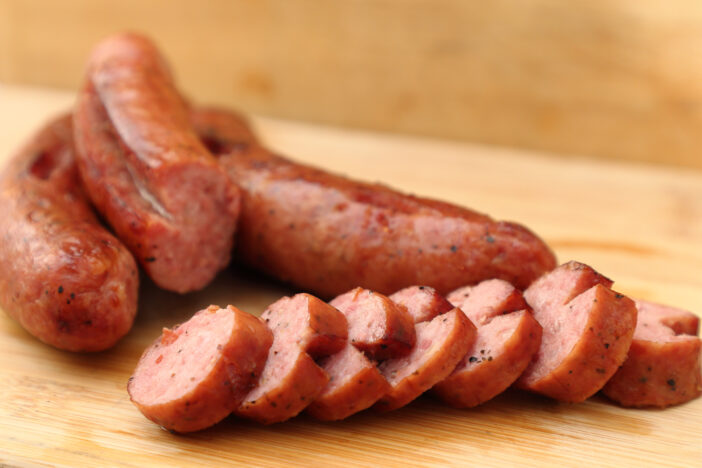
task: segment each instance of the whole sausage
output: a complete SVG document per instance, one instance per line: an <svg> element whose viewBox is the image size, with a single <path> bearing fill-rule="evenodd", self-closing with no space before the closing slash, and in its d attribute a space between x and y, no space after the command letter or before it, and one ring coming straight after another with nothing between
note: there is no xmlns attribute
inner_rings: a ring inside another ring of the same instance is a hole
<svg viewBox="0 0 702 468"><path fill-rule="evenodd" d="M323 390L329 380L328 375L316 364L311 356L319 358L339 352L346 345L348 330L346 318L336 309L313 296L304 293L280 299L268 307L261 317L273 333L274 341L268 353L268 358L262 374L257 386L247 395L235 414L265 424L270 424L287 420L295 416L311 403Z"/></svg>
<svg viewBox="0 0 702 468"><path fill-rule="evenodd" d="M211 426L228 416L243 400L256 384L264 367L273 338L271 332L260 319L231 306L223 309L213 305L195 314L186 322L171 329L164 329L162 334L143 354L128 384L128 390L131 400L148 419L169 430L181 433L196 431Z"/></svg>
<svg viewBox="0 0 702 468"><path fill-rule="evenodd" d="M74 113L75 135L81 177L94 204L158 286L181 293L203 288L229 261L240 202L239 191L200 141L190 125L187 106L177 90L162 58L152 43L135 34L122 34L108 38L97 45L90 57L85 84L79 94Z"/></svg>
<svg viewBox="0 0 702 468"><path fill-rule="evenodd" d="M540 278L525 291L524 297L533 310L534 316L543 328L541 344L532 361L517 382L519 387L566 402L581 402L600 390L624 362L631 344L636 323L637 311L633 301L611 289L612 282L587 265L576 262L569 262Z"/></svg>
<svg viewBox="0 0 702 468"><path fill-rule="evenodd" d="M625 407L664 407L683 403L698 397L702 392L702 365L700 353L702 346L702 342L698 336L699 318L690 312L637 299L638 319L632 344L625 362L603 388L603 394Z"/></svg>
<svg viewBox="0 0 702 468"><path fill-rule="evenodd" d="M124 246L100 225L81 188L74 157L71 118L67 115L51 122L42 129L11 160L0 176L0 263L2 267L0 282L0 306L29 332L40 340L57 348L72 351L100 351L112 346L131 329L137 308L138 272L133 258Z"/></svg>
<svg viewBox="0 0 702 468"><path fill-rule="evenodd" d="M271 153L260 145L240 117L227 111L200 110L193 112L192 121L202 140L219 159L232 178L243 189L242 219L238 239L238 256L247 264L280 279L329 298L357 286L388 294L411 285L424 284L446 293L460 286L491 278L502 278L522 288L556 265L554 255L541 239L520 225L495 221L485 215L447 203L403 194L381 185L357 182L291 161Z"/></svg>

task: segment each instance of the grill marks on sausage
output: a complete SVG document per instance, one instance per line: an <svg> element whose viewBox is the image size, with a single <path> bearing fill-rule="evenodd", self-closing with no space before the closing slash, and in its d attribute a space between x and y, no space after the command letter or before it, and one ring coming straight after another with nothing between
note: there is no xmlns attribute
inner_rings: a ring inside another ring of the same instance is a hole
<svg viewBox="0 0 702 468"><path fill-rule="evenodd" d="M3 277L0 281L0 306L30 333L45 343L68 351L100 351L113 346L131 327L136 313L138 284L137 268L134 260L125 247L101 226L82 190L75 161L70 115L65 115L47 124L10 161L0 177L0 261L3 266Z"/></svg>
<svg viewBox="0 0 702 468"><path fill-rule="evenodd" d="M452 373L440 383L434 387L433 392L445 402L455 407L463 408L474 407L491 399L504 391L516 381L530 363L541 342L542 328L532 314L521 293L510 284L502 280L488 280L476 285L461 288L449 294L448 299L454 306L461 308L477 327L477 337L470 349Z"/></svg>
<svg viewBox="0 0 702 468"><path fill-rule="evenodd" d="M632 343L625 362L603 388L603 393L618 404L628 407L664 407L683 403L698 397L702 392L702 365L700 361L701 342L698 336L699 326L699 318L690 312L637 299L638 319Z"/></svg>
<svg viewBox="0 0 702 468"><path fill-rule="evenodd" d="M543 327L542 343L532 362L518 381L518 385L525 389L567 402L581 402L600 390L626 359L636 324L636 308L633 302L610 289L612 282L586 265L576 262L568 262L542 277L526 290L524 296L534 312L534 316Z"/></svg>
<svg viewBox="0 0 702 468"><path fill-rule="evenodd" d="M265 364L273 338L271 331L257 318L230 306L225 309L212 306L193 315L190 320L170 330L164 329L163 334L144 352L128 385L131 400L147 418L169 430L177 432L190 432L208 427L222 420L236 408L256 384Z"/></svg>
<svg viewBox="0 0 702 468"><path fill-rule="evenodd" d="M284 297L267 308L261 317L273 333L274 339L263 373L257 387L248 394L234 414L265 424L269 424L284 421L295 416L312 402L323 390L330 378L314 361L310 354L319 358L338 352L346 345L348 329L346 318L338 310L309 294L299 294L291 298Z"/></svg>
<svg viewBox="0 0 702 468"><path fill-rule="evenodd" d="M80 169L90 197L102 214L128 246L158 286L178 292L186 292L202 288L228 263L240 201L240 193L193 131L189 121L188 108L178 92L162 57L148 40L132 33L112 36L98 44L91 55L85 85L79 94L74 117Z"/></svg>

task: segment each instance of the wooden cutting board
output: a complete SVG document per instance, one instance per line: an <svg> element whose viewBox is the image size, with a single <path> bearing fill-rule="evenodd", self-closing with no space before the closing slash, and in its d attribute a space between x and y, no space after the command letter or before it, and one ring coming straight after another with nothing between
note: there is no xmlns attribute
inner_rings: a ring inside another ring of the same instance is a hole
<svg viewBox="0 0 702 468"><path fill-rule="evenodd" d="M143 280L138 318L131 333L112 350L90 356L59 352L36 341L4 314L0 316L0 466L220 466L230 463L250 466L299 465L315 466L462 465L491 466L702 466L702 399L667 410L624 410L598 396L578 405L563 404L513 390L473 410L454 410L424 396L404 409L380 416L368 411L338 423L320 423L304 416L282 424L265 427L231 418L210 429L184 437L170 434L145 419L129 401L125 386L141 352L164 328L186 319L206 304L233 304L256 315L279 296L295 291L250 272L231 267L204 291L184 296L162 292ZM298 159L362 179L383 182L408 191L473 207L499 218L521 221L543 236L557 252L560 261L583 260L617 281L614 288L631 295L702 312L702 173L660 166L599 162L496 148L320 127L265 119L254 119L259 132L271 146ZM71 105L72 94L1 86L0 91L0 162L48 116Z"/></svg>

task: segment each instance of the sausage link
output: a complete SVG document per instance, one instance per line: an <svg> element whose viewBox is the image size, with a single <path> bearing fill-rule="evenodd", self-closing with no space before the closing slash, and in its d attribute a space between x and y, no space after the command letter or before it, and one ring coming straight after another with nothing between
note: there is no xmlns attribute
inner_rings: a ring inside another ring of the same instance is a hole
<svg viewBox="0 0 702 468"><path fill-rule="evenodd" d="M241 118L227 111L199 110L192 113L192 121L201 139L219 159L232 178L243 190L242 220L238 240L238 257L249 265L282 280L325 297L332 297L357 286L388 294L415 284L429 285L444 294L460 286L491 278L502 278L523 289L543 273L556 267L555 257L543 241L522 226L507 222L497 222L485 215L443 202L402 194L385 186L358 182L291 161L273 154L261 146Z"/></svg>
<svg viewBox="0 0 702 468"><path fill-rule="evenodd" d="M177 90L162 58L154 46L145 38L130 33L109 37L97 45L90 57L85 84L79 94L74 114L76 144L81 175L92 201L157 285L163 288L182 293L203 288L229 261L240 202L240 193L200 141L190 125L187 106Z"/></svg>
<svg viewBox="0 0 702 468"><path fill-rule="evenodd" d="M133 258L124 246L100 225L81 187L75 162L70 115L66 115L49 123L11 160L0 176L0 263L3 267L0 282L0 306L29 332L40 340L57 348L72 351L99 351L111 347L131 328L137 309L138 271Z"/></svg>

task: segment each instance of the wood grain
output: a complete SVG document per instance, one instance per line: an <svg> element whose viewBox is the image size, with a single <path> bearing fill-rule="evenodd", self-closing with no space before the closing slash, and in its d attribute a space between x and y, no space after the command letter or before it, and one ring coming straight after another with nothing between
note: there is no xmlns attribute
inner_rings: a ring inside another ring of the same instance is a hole
<svg viewBox="0 0 702 468"><path fill-rule="evenodd" d="M259 315L266 305L291 290L252 273L233 268L221 274L213 285L198 293L180 296L158 290L149 283L142 285L139 316L132 332L115 349L95 355L77 355L56 351L35 341L5 315L0 312L0 466L192 466L236 464L251 466L414 466L459 465L494 466L698 466L702 455L702 399L664 411L619 409L599 395L580 405L562 404L513 390L473 410L454 410L426 397L403 409L381 416L366 412L339 423L319 423L303 416L269 428L231 418L208 430L188 436L174 436L146 420L127 399L126 382L145 346L159 334L161 328L187 319L194 311L209 304L232 304ZM380 180L402 189L474 207L498 217L521 221L545 237L563 261L573 258L584 261L616 280L615 290L702 312L702 173L661 166L576 159L565 160L528 152L315 126L256 117L255 124L270 145L301 160L368 180ZM52 113L73 103L73 95L0 85L0 163L14 147Z"/></svg>
<svg viewBox="0 0 702 468"><path fill-rule="evenodd" d="M124 29L142 30L157 39L171 61L185 90L200 100L230 104L254 113L342 125L455 138L479 142L631 160L643 160L702 167L698 149L702 144L702 5L698 0L638 1L495 0L490 2L459 0L357 0L342 2L311 0L215 0L203 3L180 0L97 2L89 0L0 0L0 81L76 88L90 47L103 36Z"/></svg>

